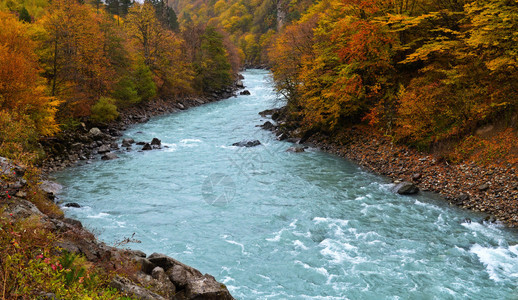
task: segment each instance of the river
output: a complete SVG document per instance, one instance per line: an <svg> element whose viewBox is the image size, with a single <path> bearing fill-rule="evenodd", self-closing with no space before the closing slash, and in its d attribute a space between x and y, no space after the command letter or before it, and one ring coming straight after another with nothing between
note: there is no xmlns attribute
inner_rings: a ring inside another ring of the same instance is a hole
<svg viewBox="0 0 518 300"><path fill-rule="evenodd" d="M74 167L55 174L56 180L65 186L59 197L67 202L79 202L83 208L64 208L66 215L79 220L111 246L129 236L142 242L123 245L148 253L161 252L212 275L225 284L236 299L518 299L518 234L502 226L480 222L483 216L453 207L429 193L411 197L394 194L388 179L367 172L351 162L314 149L301 153L286 152L291 143L276 140L274 134L256 127L266 121L257 112L280 105L266 71L250 70L243 73L250 96L239 96L153 119L147 123L133 126L123 134L138 141L149 141L156 136L167 148L143 152L135 151L118 153L119 159L111 161L96 160L91 164ZM231 147L234 142L259 139L263 145L251 148Z"/></svg>

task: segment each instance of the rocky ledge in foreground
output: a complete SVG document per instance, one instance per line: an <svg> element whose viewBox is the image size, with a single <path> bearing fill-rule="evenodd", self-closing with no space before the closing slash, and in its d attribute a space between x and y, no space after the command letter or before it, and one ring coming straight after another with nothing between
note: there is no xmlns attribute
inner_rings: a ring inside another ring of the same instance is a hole
<svg viewBox="0 0 518 300"><path fill-rule="evenodd" d="M180 300L189 299L205 299L224 300L233 299L225 285L220 283L212 276L201 272L174 259L162 254L154 253L148 256L143 252L112 247L98 241L92 233L83 227L80 221L63 217L62 213L43 213L30 199L27 192L27 184L23 177L24 169L0 157L0 186L4 192L0 195L0 218L6 218L10 223L27 222L38 222L38 228L47 230L58 237L54 245L59 252L65 251L83 256L90 262L105 269L107 273L116 274L111 281L110 286L120 291L127 296L139 299L176 299ZM51 185L44 183L46 196L44 206L53 205L53 194L57 189Z"/></svg>
<svg viewBox="0 0 518 300"><path fill-rule="evenodd" d="M369 128L358 126L349 129L336 136L331 137L317 132L303 132L295 126L286 121L284 109L273 109L259 113L264 117L271 117L277 124L273 126L268 126L279 138L299 143L308 143L314 145L327 152L333 153L355 162L369 170L381 175L387 176L395 181L412 183L422 191L430 191L438 193L453 205L487 214L486 220L498 220L510 227L518 227L518 172L515 165L485 166L476 162L467 162L459 164L451 164L431 154L423 153L402 145L396 145L387 137L380 134Z"/></svg>

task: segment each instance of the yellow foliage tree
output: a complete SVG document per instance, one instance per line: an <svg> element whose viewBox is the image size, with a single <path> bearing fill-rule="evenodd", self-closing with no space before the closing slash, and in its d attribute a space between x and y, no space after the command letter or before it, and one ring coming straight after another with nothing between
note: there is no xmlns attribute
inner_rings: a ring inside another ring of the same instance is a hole
<svg viewBox="0 0 518 300"><path fill-rule="evenodd" d="M28 25L19 22L15 16L8 13L0 12L0 110L9 112L21 117L26 116L32 121L29 127L33 126L39 134L46 135L51 135L59 130L54 118L56 107L59 102L53 97L45 96L45 87L42 79L39 75L38 59L35 53L36 46L35 42L30 39L28 32Z"/></svg>

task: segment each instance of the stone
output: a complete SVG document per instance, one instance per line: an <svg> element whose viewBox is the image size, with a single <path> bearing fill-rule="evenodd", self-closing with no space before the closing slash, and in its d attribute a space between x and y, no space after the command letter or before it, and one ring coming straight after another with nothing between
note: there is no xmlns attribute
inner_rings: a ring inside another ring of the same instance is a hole
<svg viewBox="0 0 518 300"><path fill-rule="evenodd" d="M147 300L163 300L167 299L163 297L144 288L137 285L128 279L117 275L113 279L110 283L110 287L114 288L122 292L124 295L138 299Z"/></svg>
<svg viewBox="0 0 518 300"><path fill-rule="evenodd" d="M492 215L489 215L485 217L484 220L484 221L489 223L493 223L497 222L497 218L496 217Z"/></svg>
<svg viewBox="0 0 518 300"><path fill-rule="evenodd" d="M420 180L422 176L420 173L414 173L412 176L412 180L415 181Z"/></svg>
<svg viewBox="0 0 518 300"><path fill-rule="evenodd" d="M131 147L132 144L135 143L134 139L128 138L124 139L122 141L122 146L125 147Z"/></svg>
<svg viewBox="0 0 518 300"><path fill-rule="evenodd" d="M241 80L237 80L236 83L236 87L240 88L244 88L244 85L242 81Z"/></svg>
<svg viewBox="0 0 518 300"><path fill-rule="evenodd" d="M275 125L269 121L266 121L262 126L261 124L261 128L267 130L271 130L275 128Z"/></svg>
<svg viewBox="0 0 518 300"><path fill-rule="evenodd" d="M301 147L290 147L285 151L290 152L296 153L305 152L305 149Z"/></svg>
<svg viewBox="0 0 518 300"><path fill-rule="evenodd" d="M186 293L188 299L211 299L226 300L230 300L234 299L229 292L225 285L217 282L213 276L206 274L202 278L198 278L190 283Z"/></svg>
<svg viewBox="0 0 518 300"><path fill-rule="evenodd" d="M232 146L245 147L254 147L262 144L261 143L261 142L257 140L254 140L250 141L243 141L232 144Z"/></svg>
<svg viewBox="0 0 518 300"><path fill-rule="evenodd" d="M73 208L80 208L81 206L80 204L73 202L71 203L67 203L63 206L70 208L72 207Z"/></svg>
<svg viewBox="0 0 518 300"><path fill-rule="evenodd" d="M118 158L118 157L115 153L109 152L111 153L107 153L100 158L103 160L113 160Z"/></svg>
<svg viewBox="0 0 518 300"><path fill-rule="evenodd" d="M94 139L98 139L102 138L103 134L99 128L95 127L93 128L91 128L88 134L89 134L90 137Z"/></svg>
<svg viewBox="0 0 518 300"><path fill-rule="evenodd" d="M146 257L146 253L140 250L128 250L128 252L137 257L147 258Z"/></svg>
<svg viewBox="0 0 518 300"><path fill-rule="evenodd" d="M144 257L137 257L136 261L139 263L140 263L141 268L140 266L141 271L147 274L151 274L152 270L156 267L158 266L151 262L146 258Z"/></svg>
<svg viewBox="0 0 518 300"><path fill-rule="evenodd" d="M68 218L64 218L63 221L64 222L78 228L82 228L83 227L81 222L77 220Z"/></svg>
<svg viewBox="0 0 518 300"><path fill-rule="evenodd" d="M0 174L2 175L6 175L10 176L13 175L16 177L23 177L25 173L25 169L17 165L10 162L7 158L1 157L0 158Z"/></svg>
<svg viewBox="0 0 518 300"><path fill-rule="evenodd" d="M167 269L167 274L171 282L175 284L179 289L183 289L187 287L189 283L202 276L202 275L199 271L185 266L181 264L177 264Z"/></svg>
<svg viewBox="0 0 518 300"><path fill-rule="evenodd" d="M413 183L407 182L401 182L394 187L394 191L399 194L402 195L411 195L416 194L419 192L419 188L415 185Z"/></svg>
<svg viewBox="0 0 518 300"><path fill-rule="evenodd" d="M144 145L147 143L145 142L137 142L136 145Z"/></svg>
<svg viewBox="0 0 518 300"><path fill-rule="evenodd" d="M214 277L206 274L204 275L199 271L178 261L163 254L158 253L154 253L149 256L149 261L155 264L164 270L170 280L176 287L179 299L183 299L182 296L187 299L233 299L225 285L222 284L216 281ZM154 269L152 272L161 273L159 270ZM160 274L155 274L158 278Z"/></svg>
<svg viewBox="0 0 518 300"><path fill-rule="evenodd" d="M246 90L244 90L240 92L240 95L251 95L250 91Z"/></svg>
<svg viewBox="0 0 518 300"><path fill-rule="evenodd" d="M489 189L489 184L485 183L483 184L478 186L477 189L480 191L485 191Z"/></svg>
<svg viewBox="0 0 518 300"><path fill-rule="evenodd" d="M98 152L100 154L106 153L111 151L111 149L109 145L103 145L99 147Z"/></svg>
<svg viewBox="0 0 518 300"><path fill-rule="evenodd" d="M457 203L462 203L468 200L469 200L469 195L467 194L461 193L461 195L460 193L456 199Z"/></svg>
<svg viewBox="0 0 518 300"><path fill-rule="evenodd" d="M156 146L160 147L161 145L161 140L157 138L153 138L151 142L151 146Z"/></svg>
<svg viewBox="0 0 518 300"><path fill-rule="evenodd" d="M59 184L55 182L45 180L41 182L41 183L39 186L40 189L50 195L56 195L60 192L63 187Z"/></svg>
<svg viewBox="0 0 518 300"><path fill-rule="evenodd" d="M145 144L142 149L144 151L148 151L153 149L151 145L149 143L145 143Z"/></svg>
<svg viewBox="0 0 518 300"><path fill-rule="evenodd" d="M110 144L110 148L113 149L119 149L119 146L117 142L114 142Z"/></svg>

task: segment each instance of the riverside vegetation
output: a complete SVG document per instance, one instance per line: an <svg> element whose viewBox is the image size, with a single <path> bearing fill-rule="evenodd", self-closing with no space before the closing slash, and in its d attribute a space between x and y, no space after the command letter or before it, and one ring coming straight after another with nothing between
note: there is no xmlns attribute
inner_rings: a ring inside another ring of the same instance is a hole
<svg viewBox="0 0 518 300"><path fill-rule="evenodd" d="M286 119L280 126L303 139L321 135L347 145L349 128L358 125L381 134L392 144L397 143L437 155L438 159L450 164L474 164L485 170L503 168L505 174L514 172L517 159L517 40L518 14L516 2L501 0L433 1L337 0L292 0L146 1L142 4L123 0L98 1L48 0L0 0L0 155L14 161L25 169L23 191L26 198L45 214L60 218L62 212L38 189L40 178L38 166L46 154L40 142L44 139L82 130L82 122L86 127L103 126L120 118L119 113L159 101L173 103L185 98L222 92L232 83L241 65L270 67L278 92L287 99ZM2 298L22 297L29 287L64 295L68 293L115 296L117 292L108 290L102 272L90 281L76 274L98 274L81 258L53 251L47 238L50 232L36 230L37 219L12 221L8 213L2 213ZM14 197L8 189L0 196L5 203ZM67 265L66 272L56 272L55 267ZM40 286L27 281L29 277L39 279ZM6 177L2 181L7 188L10 179Z"/></svg>

